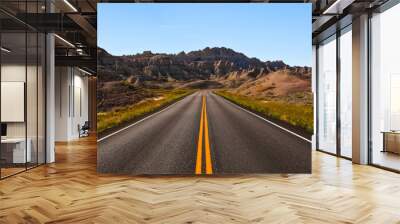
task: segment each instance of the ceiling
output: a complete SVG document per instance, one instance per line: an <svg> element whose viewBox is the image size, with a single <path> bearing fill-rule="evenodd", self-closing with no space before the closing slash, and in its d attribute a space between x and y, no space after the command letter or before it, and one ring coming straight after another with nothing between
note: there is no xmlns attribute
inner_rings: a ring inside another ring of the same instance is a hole
<svg viewBox="0 0 400 224"><path fill-rule="evenodd" d="M25 48L25 32L29 32L37 33L50 32L56 34L55 43L56 65L71 66L78 66L91 72L96 74L97 44L97 0L0 0L0 19L1 29L3 33L3 46L13 50L9 53L7 58L18 58L18 55L26 55ZM34 46L28 44L28 59L31 48L36 49Z"/></svg>
<svg viewBox="0 0 400 224"><path fill-rule="evenodd" d="M315 44L329 36L337 32L336 31L341 29L352 23L353 17L356 17L363 13L367 13L372 12L377 8L390 0L317 0L313 2L313 20L312 29L313 43Z"/></svg>

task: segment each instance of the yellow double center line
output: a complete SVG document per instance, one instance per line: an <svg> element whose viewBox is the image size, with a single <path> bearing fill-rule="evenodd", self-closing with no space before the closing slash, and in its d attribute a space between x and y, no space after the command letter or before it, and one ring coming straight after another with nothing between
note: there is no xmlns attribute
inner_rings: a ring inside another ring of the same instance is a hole
<svg viewBox="0 0 400 224"><path fill-rule="evenodd" d="M210 144L208 128L208 123L206 105L206 98L204 95L202 98L202 107L201 114L199 131L199 135L197 149L197 155L195 171L196 174L202 174L202 161L203 151L202 153L203 147L203 132L204 132L205 154L206 174L211 174L213 173L212 166L210 148Z"/></svg>

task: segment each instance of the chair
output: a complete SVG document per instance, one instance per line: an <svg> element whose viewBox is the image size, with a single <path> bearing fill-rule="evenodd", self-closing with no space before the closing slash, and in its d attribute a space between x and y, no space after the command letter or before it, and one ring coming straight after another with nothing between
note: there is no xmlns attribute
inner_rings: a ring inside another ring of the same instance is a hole
<svg viewBox="0 0 400 224"><path fill-rule="evenodd" d="M85 121L85 122L82 126L78 125L79 138L84 137L90 136L89 135L90 125L89 121Z"/></svg>

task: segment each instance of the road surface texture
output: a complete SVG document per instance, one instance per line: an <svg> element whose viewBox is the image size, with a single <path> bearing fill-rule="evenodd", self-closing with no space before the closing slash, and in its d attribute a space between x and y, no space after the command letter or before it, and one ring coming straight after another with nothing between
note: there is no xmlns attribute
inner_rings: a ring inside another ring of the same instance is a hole
<svg viewBox="0 0 400 224"><path fill-rule="evenodd" d="M169 174L189 175L194 174L234 174L257 173L311 173L311 143L294 134L276 126L209 91L199 91L152 115L121 130L99 139L98 144L98 171L104 173L116 173L136 175Z"/></svg>

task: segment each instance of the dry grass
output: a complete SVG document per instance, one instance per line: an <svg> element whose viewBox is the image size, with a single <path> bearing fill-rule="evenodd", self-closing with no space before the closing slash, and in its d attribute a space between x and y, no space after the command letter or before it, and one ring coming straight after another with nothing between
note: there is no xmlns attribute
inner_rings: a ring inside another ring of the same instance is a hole
<svg viewBox="0 0 400 224"><path fill-rule="evenodd" d="M311 134L313 131L313 110L312 105L306 104L300 104L290 103L283 101L267 101L254 98L231 93L224 90L215 91L215 93L243 107L247 108L251 110L269 117L283 121L291 125L302 128Z"/></svg>
<svg viewBox="0 0 400 224"><path fill-rule="evenodd" d="M131 121L137 118L153 112L160 108L164 106L180 99L192 93L194 90L181 89L177 90L155 90L156 94L158 97L145 100L133 105L130 105L123 107L116 108L108 112L99 112L97 115L97 123L98 133L101 133L107 130Z"/></svg>

